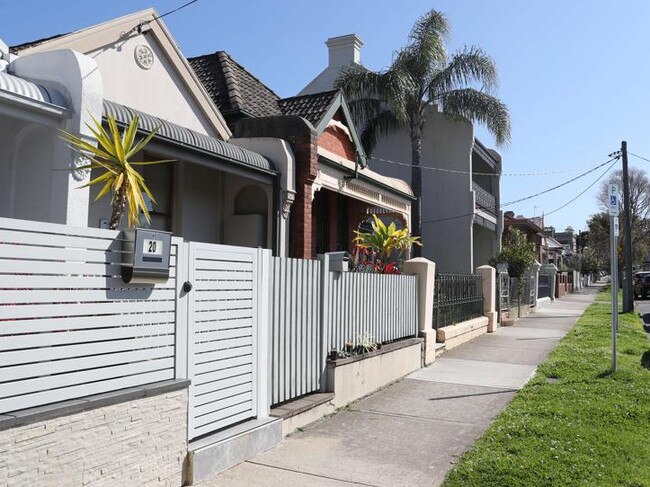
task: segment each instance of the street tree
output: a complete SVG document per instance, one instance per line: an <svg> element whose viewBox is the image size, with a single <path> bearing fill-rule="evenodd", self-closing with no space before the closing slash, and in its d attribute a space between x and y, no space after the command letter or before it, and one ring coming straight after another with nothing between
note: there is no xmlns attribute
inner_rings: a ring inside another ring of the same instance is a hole
<svg viewBox="0 0 650 487"><path fill-rule="evenodd" d="M645 171L640 168L629 168L630 216L633 261L635 265L639 264L646 258L649 249L650 227L650 182ZM614 184L617 188L619 195L619 207L620 233L619 242L624 242L625 223L626 215L623 210L623 191L622 170L618 170L603 182L597 197L600 206L605 213L608 209L609 191L610 185ZM609 223L607 223L607 238L609 238Z"/></svg>

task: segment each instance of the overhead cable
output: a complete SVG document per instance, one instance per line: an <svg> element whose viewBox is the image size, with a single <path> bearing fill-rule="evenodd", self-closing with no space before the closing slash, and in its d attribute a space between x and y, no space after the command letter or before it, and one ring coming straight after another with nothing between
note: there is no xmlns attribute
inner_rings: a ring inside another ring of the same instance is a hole
<svg viewBox="0 0 650 487"><path fill-rule="evenodd" d="M564 182L540 192L505 203L499 207L504 208L520 202L525 201L550 192L560 188L583 177L608 164L612 163L602 175L584 191L579 196L585 192L599 180L614 166L614 162L621 157L617 155L591 169L580 174ZM421 224L445 221L473 216L475 212L430 220L423 220ZM572 202L578 198L574 198L571 202L567 203L567 205ZM557 211L561 208L552 211Z"/></svg>
<svg viewBox="0 0 650 487"><path fill-rule="evenodd" d="M555 175L575 172L586 167L591 167L594 165L592 164L574 167L570 169L558 170L541 172L521 173L492 173L468 171L427 166L419 166L424 170L429 170L455 174L497 177L538 177ZM408 167L413 167L412 164L372 156L368 156L368 159L370 159L396 165Z"/></svg>

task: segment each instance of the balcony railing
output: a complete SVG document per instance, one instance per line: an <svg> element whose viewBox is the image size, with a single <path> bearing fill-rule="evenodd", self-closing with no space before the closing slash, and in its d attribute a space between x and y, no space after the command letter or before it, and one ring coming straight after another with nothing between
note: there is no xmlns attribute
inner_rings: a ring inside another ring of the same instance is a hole
<svg viewBox="0 0 650 487"><path fill-rule="evenodd" d="M481 208L487 211L492 214L496 215L496 201L495 196L491 194L487 191L481 187L475 182L473 182L473 190L476 196L476 206Z"/></svg>

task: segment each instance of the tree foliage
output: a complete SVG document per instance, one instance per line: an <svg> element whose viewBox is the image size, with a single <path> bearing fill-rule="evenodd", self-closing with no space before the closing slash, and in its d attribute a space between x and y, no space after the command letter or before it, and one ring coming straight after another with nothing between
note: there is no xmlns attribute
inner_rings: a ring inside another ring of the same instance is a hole
<svg viewBox="0 0 650 487"><path fill-rule="evenodd" d="M441 112L453 120L482 123L493 134L498 144L506 143L510 138L510 119L507 107L492 94L498 83L497 69L492 59L479 47L467 47L450 56L445 45L450 30L447 18L437 10L431 10L417 21L410 32L407 45L397 52L391 65L387 70L376 72L369 71L357 64L342 73L335 83L351 101L350 107L356 122L363 127L362 140L368 154L381 137L399 128L408 128L411 141L412 165L412 188L417 199L413 205L412 224L414 235L421 235L421 212L420 199L422 195L421 167L422 133L426 120L426 107L436 104Z"/></svg>
<svg viewBox="0 0 650 487"><path fill-rule="evenodd" d="M501 251L491 261L492 266L505 261L508 265L508 272L510 276L518 279L521 284L522 278L535 261L535 250L533 242L528 242L525 233L515 228L510 228L505 238L505 241Z"/></svg>
<svg viewBox="0 0 650 487"><path fill-rule="evenodd" d="M650 182L645 171L638 168L631 167L628 172L629 176L630 202L630 218L633 261L634 265L640 264L646 257L650 248ZM620 233L618 241L620 251L625 237L625 227L626 215L623 209L623 185L622 170L618 170L602 183L597 199L603 212L597 215L593 215L590 220L590 231L593 224L596 231L591 237L592 245L598 247L600 254L606 254L606 261L609 262L609 236L608 195L609 187L612 183L618 188L619 198L619 225Z"/></svg>

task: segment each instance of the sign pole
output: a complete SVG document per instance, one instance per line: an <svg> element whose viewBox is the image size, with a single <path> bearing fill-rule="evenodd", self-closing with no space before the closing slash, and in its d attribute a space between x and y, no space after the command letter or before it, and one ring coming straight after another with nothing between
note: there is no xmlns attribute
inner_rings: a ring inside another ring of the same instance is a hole
<svg viewBox="0 0 650 487"><path fill-rule="evenodd" d="M610 249L611 271L611 281L612 295L611 299L612 319L611 329L612 345L612 354L611 371L616 373L617 367L617 363L616 359L617 351L618 308L618 284L617 245L616 245L619 232L618 223L618 192L615 184L611 184L609 188L609 202L610 224Z"/></svg>

